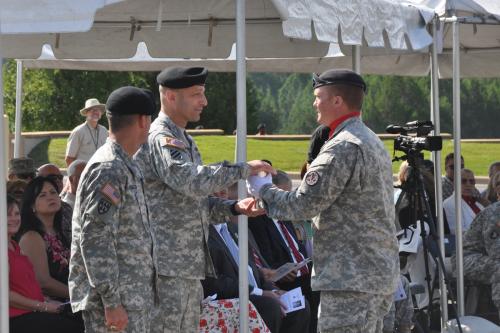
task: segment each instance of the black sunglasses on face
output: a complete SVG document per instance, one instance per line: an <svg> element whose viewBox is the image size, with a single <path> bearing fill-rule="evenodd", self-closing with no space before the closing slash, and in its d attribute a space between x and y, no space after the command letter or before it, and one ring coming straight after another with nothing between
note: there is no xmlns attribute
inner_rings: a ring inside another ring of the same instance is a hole
<svg viewBox="0 0 500 333"><path fill-rule="evenodd" d="M454 165L452 164L453 165L448 165L448 169L449 168L452 170L454 170ZM461 163L461 169L465 168L464 167L463 163L462 165Z"/></svg>
<svg viewBox="0 0 500 333"><path fill-rule="evenodd" d="M16 174L16 177L20 179L26 180L27 179L32 179L36 177L35 173L18 173L20 174Z"/></svg>
<svg viewBox="0 0 500 333"><path fill-rule="evenodd" d="M62 181L64 177L63 175L49 174L51 175L49 175L46 177L54 180L58 180Z"/></svg>

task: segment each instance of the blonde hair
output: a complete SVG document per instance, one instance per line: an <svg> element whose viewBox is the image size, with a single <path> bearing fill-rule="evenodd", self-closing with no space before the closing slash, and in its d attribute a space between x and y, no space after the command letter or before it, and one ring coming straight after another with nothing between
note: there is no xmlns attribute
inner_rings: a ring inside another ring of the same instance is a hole
<svg viewBox="0 0 500 333"><path fill-rule="evenodd" d="M500 171L497 171L489 180L488 185L486 190L483 194L483 197L491 203L493 203L497 201L497 194L495 190L495 186L496 182L500 181Z"/></svg>
<svg viewBox="0 0 500 333"><path fill-rule="evenodd" d="M403 161L400 166L398 174L398 185L400 185L404 183L407 180L409 168L409 165L407 161Z"/></svg>

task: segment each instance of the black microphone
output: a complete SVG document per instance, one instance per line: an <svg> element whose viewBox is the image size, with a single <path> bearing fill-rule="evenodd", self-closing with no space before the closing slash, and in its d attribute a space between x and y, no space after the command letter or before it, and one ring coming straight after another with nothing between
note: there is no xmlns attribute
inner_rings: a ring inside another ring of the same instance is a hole
<svg viewBox="0 0 500 333"><path fill-rule="evenodd" d="M386 127L386 132L390 134L399 134L406 131L404 127L396 125L390 125Z"/></svg>
<svg viewBox="0 0 500 333"><path fill-rule="evenodd" d="M416 120L418 121L413 121L406 123L406 126L411 127L431 126L433 126L432 120L431 122L430 120L424 121L420 121Z"/></svg>

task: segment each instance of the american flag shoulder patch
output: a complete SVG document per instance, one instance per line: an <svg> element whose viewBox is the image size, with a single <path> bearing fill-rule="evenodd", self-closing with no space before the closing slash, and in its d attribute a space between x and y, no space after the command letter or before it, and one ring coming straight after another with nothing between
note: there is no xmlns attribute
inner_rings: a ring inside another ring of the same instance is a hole
<svg viewBox="0 0 500 333"><path fill-rule="evenodd" d="M166 137L163 137L161 142L162 146L184 150L186 149L186 146L184 142L176 138L172 137L164 136Z"/></svg>
<svg viewBox="0 0 500 333"><path fill-rule="evenodd" d="M121 202L121 197L119 191L112 185L109 183L107 183L101 188L100 192L109 200L115 205L117 205Z"/></svg>

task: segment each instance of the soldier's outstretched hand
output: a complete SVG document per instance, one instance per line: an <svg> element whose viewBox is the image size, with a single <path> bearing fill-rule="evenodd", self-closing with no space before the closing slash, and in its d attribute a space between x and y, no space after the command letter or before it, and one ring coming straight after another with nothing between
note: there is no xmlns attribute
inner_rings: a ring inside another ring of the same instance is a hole
<svg viewBox="0 0 500 333"><path fill-rule="evenodd" d="M120 306L113 308L105 308L105 323L108 328L112 331L118 332L123 331L127 327L128 321L128 315L124 307L120 305Z"/></svg>
<svg viewBox="0 0 500 333"><path fill-rule="evenodd" d="M251 197L240 200L241 201L236 202L235 209L238 213L246 215L250 217L253 217L262 215L266 213L266 212L263 208L259 208L255 199Z"/></svg>
<svg viewBox="0 0 500 333"><path fill-rule="evenodd" d="M273 175L276 175L276 170L268 163L264 161L258 160L251 160L253 161L248 161L247 163L251 168L251 175L257 175L259 172L270 173Z"/></svg>

